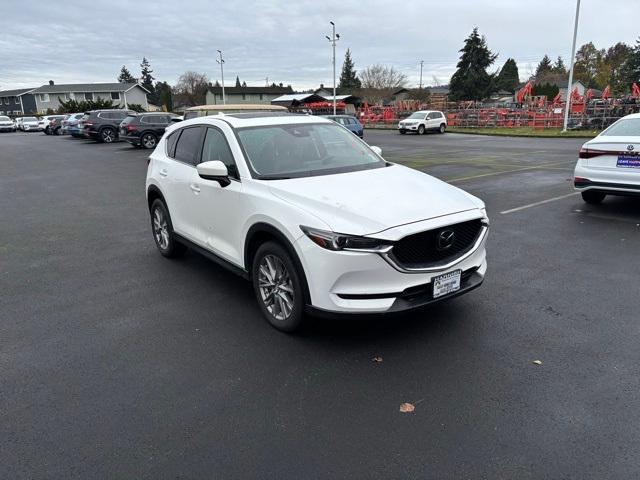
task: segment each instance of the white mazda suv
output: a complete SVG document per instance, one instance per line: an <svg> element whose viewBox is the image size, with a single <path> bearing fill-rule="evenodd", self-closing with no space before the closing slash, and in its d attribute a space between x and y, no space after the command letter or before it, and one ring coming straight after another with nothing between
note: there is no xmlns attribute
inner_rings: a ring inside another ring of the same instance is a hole
<svg viewBox="0 0 640 480"><path fill-rule="evenodd" d="M245 113L194 118L168 127L149 160L146 189L154 239L162 256L177 257L189 247L252 281L257 301L266 319L279 330L292 331L300 327L307 313L339 315L388 313L409 310L468 292L482 284L486 269L485 246L489 225L483 202L464 191L421 172L383 160L379 147L371 147L334 121L312 116L271 113Z"/></svg>

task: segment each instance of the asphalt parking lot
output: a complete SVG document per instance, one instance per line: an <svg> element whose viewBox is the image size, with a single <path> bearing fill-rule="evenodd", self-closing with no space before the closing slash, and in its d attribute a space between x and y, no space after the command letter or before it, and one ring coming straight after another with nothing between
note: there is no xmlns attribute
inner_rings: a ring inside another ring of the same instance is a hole
<svg viewBox="0 0 640 480"><path fill-rule="evenodd" d="M415 136L367 130L365 140L382 148L384 156L452 182L485 200L492 224L488 248L489 269L484 285L472 293L407 316L372 320L316 320L303 334L292 336L277 332L261 318L249 284L192 252L177 262L158 255L150 231L144 192L147 153L122 143L109 145L32 133L0 134L0 375L0 479L116 478L120 479L285 478L627 479L640 477L640 298L638 286L638 253L640 245L640 199L607 198L601 206L587 206L571 189L571 173L581 140L486 137L454 134ZM414 413L399 413L403 401L416 405Z"/></svg>

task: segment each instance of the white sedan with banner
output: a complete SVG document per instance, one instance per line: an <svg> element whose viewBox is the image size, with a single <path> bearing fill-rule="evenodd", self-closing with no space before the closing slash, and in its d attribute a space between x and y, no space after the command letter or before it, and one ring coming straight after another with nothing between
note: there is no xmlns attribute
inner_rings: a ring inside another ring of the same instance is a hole
<svg viewBox="0 0 640 480"><path fill-rule="evenodd" d="M636 196L640 195L640 113L628 115L617 121L593 139L585 143L579 153L579 157L574 174L574 183L575 189L581 191L583 199L588 203L595 204L602 202L607 195L613 195Z"/></svg>

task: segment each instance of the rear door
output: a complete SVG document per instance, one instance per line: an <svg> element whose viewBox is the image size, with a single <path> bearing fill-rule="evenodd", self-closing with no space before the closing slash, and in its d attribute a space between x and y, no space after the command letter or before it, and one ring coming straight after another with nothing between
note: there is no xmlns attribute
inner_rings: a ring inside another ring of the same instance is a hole
<svg viewBox="0 0 640 480"><path fill-rule="evenodd" d="M167 199L174 230L190 240L199 244L203 243L202 239L198 234L197 216L194 210L199 205L198 198L201 191L199 186L195 182L198 177L196 167L200 160L205 129L203 126L191 126L179 130L180 134L175 145L175 151L173 155L173 161L168 162L167 166L160 170L159 174L164 177L163 182L168 192Z"/></svg>

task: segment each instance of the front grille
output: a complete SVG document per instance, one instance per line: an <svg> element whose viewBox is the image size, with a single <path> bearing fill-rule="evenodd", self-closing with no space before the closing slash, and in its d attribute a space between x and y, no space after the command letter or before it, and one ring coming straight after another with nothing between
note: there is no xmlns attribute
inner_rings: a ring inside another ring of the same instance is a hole
<svg viewBox="0 0 640 480"><path fill-rule="evenodd" d="M395 243L391 253L394 260L404 268L428 268L448 263L468 252L474 245L482 229L482 219L468 221L431 230L407 236ZM444 244L437 242L441 233L449 230L454 232L454 238L452 244L447 248L443 248Z"/></svg>

